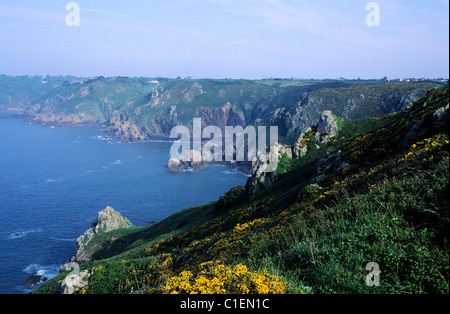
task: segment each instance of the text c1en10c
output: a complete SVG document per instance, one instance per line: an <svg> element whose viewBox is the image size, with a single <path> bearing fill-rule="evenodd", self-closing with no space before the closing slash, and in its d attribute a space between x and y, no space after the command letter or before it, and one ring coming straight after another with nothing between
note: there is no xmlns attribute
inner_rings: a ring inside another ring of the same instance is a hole
<svg viewBox="0 0 450 314"><path fill-rule="evenodd" d="M239 299L226 299L224 303L224 307L228 309L269 309L269 299L250 299L243 298Z"/></svg>

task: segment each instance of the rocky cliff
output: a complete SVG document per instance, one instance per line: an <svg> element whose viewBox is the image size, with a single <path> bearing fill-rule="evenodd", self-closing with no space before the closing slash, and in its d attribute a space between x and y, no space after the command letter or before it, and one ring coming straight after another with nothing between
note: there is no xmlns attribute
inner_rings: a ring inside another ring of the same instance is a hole
<svg viewBox="0 0 450 314"><path fill-rule="evenodd" d="M88 270L79 271L79 264L87 263L94 260L93 255L97 249L101 248L104 244L103 242L96 243L95 238L101 234L124 228L129 228L133 226L131 222L111 207L108 206L98 213L98 217L93 221L89 229L77 239L77 248L73 257L69 259L67 263L60 267L60 273L72 270L66 277L57 283L54 293L57 294L74 294L84 287L88 285L92 272Z"/></svg>
<svg viewBox="0 0 450 314"><path fill-rule="evenodd" d="M98 213L98 217L93 221L89 229L77 239L77 248L73 257L69 259L68 263L72 263L72 262L80 264L88 262L93 260L93 255L98 247L92 240L97 236L103 233L107 233L114 230L132 227L132 223L126 218L109 206ZM63 271L67 270L66 264L61 267L62 272Z"/></svg>
<svg viewBox="0 0 450 314"><path fill-rule="evenodd" d="M319 149L321 145L326 144L338 135L339 129L339 124L342 124L342 119L338 118L330 111L326 110L321 115L317 125L312 127L301 133L294 145L285 145L278 143L274 143L270 145L262 158L260 152L253 161L252 166L251 176L248 180L246 186L249 192L253 194L272 185L277 179L278 175L282 174L288 171L287 165L293 159L301 159L306 155L311 145L308 145L312 138L316 139L315 149ZM269 169L270 165L274 165L275 162L275 168Z"/></svg>
<svg viewBox="0 0 450 314"><path fill-rule="evenodd" d="M2 108L19 108L24 110L22 117L37 123L65 126L76 126L90 124L102 125L104 131L124 142L138 142L152 140L168 140L171 130L174 126L181 125L191 128L193 118L202 118L203 126L212 125L220 127L240 125L244 127L250 125L258 126L277 125L280 131L280 142L293 144L299 133L318 123L324 110L332 110L335 115L346 120L370 117L381 117L409 106L429 90L441 84L434 82L368 82L364 81L340 82L310 81L224 80L160 80L156 85L148 78L99 77L94 79L70 78L47 78L49 84L41 84L41 78L23 78L0 77L0 99Z"/></svg>
<svg viewBox="0 0 450 314"><path fill-rule="evenodd" d="M28 108L21 114L26 120L30 122L47 125L77 127L75 126L93 125L98 124L103 122L101 118L90 115L84 112L74 113L68 113L60 112L56 110L50 111L45 109L45 107L39 104L37 104Z"/></svg>

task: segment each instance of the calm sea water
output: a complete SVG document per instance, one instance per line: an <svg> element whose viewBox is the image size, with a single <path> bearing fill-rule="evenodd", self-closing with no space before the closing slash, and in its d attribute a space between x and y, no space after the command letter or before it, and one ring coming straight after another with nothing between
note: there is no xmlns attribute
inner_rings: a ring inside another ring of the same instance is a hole
<svg viewBox="0 0 450 314"><path fill-rule="evenodd" d="M111 139L105 139L95 127L71 128L54 128L47 126L31 125L18 119L6 118L3 113L0 117L0 293L16 294L32 291L23 284L31 274L41 274L49 278L56 275L60 266L73 254L76 248L76 238L88 229L100 210L110 205L137 226L146 226L150 220L160 221L179 210L214 200L234 186L245 183L248 176L224 166L212 166L198 172L172 173L164 169L169 157L171 143L145 143L123 144Z"/></svg>

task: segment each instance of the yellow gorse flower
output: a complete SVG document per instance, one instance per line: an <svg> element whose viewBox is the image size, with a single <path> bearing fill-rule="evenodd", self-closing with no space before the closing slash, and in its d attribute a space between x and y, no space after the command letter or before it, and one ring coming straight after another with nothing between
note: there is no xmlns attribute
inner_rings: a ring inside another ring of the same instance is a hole
<svg viewBox="0 0 450 314"><path fill-rule="evenodd" d="M287 289L287 285L281 278L271 275L265 270L261 273L249 272L247 266L239 264L232 268L224 265L219 262L208 262L200 265L200 271L195 277L191 271L182 271L179 276L169 278L166 283L163 290L165 293L174 294L182 293L185 294L223 294L230 293L247 294L251 293L264 294L283 294Z"/></svg>
<svg viewBox="0 0 450 314"><path fill-rule="evenodd" d="M254 221L242 224L237 224L234 229L235 232L243 232L250 228L251 227L255 227L266 223L270 221L269 219L265 218L258 218L260 219L255 219Z"/></svg>
<svg viewBox="0 0 450 314"><path fill-rule="evenodd" d="M440 147L444 145L448 145L449 143L448 139L443 134L439 134L430 138L420 141L412 145L411 146L409 150L404 156L404 157L399 159L398 161L404 161L410 158L421 155L421 154L429 151L436 147ZM434 158L433 156L428 160L432 160Z"/></svg>

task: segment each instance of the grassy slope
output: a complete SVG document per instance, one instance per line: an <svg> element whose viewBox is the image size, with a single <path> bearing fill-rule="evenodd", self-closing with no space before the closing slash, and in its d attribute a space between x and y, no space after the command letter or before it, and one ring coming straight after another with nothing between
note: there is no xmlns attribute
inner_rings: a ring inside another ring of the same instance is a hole
<svg viewBox="0 0 450 314"><path fill-rule="evenodd" d="M82 83L66 85L56 88L51 91L38 101L42 106L42 111L51 113L78 114L76 115L85 114L91 116L101 121L110 116L114 110L118 110L125 114L129 114L134 111L133 104L135 101L143 99L149 94L156 85L148 83L148 79L130 78L122 78L107 78L93 79Z"/></svg>
<svg viewBox="0 0 450 314"><path fill-rule="evenodd" d="M13 77L4 75L0 75L0 106L20 108L23 109L32 104L33 102L42 97L54 89L59 87L67 80L75 80L78 78L72 77L54 76L44 79L40 76L19 76Z"/></svg>
<svg viewBox="0 0 450 314"><path fill-rule="evenodd" d="M81 266L82 270L96 268L85 293L132 293L138 290L153 293L168 292L164 289L169 279L188 271L197 279L206 276L201 263L211 262L232 267L242 264L247 266L249 271L262 274L266 270L273 275L283 277L288 286L286 293L448 293L449 268L448 227L449 223L448 200L448 120L433 128L433 113L448 102L448 87L430 93L409 110L380 119L345 121L337 139L319 150L314 150L314 140L310 140L311 151L304 159L291 161L288 173L282 175L277 183L258 194L250 196L237 205L218 212L214 210L214 202L184 210L153 226L119 231L103 235L110 239L119 237L111 243L102 238L103 247L98 251L98 258L111 257ZM350 166L337 172L319 173L315 163L327 152L332 154L341 149L341 156ZM365 283L366 263L377 262L381 270L381 283L379 287L368 287ZM62 274L46 283L35 293L51 293ZM408 132L417 120L423 121L419 131L404 145ZM187 292L187 288L183 290L176 278L169 281L171 290ZM242 292L240 285L228 285L226 292L237 293Z"/></svg>

